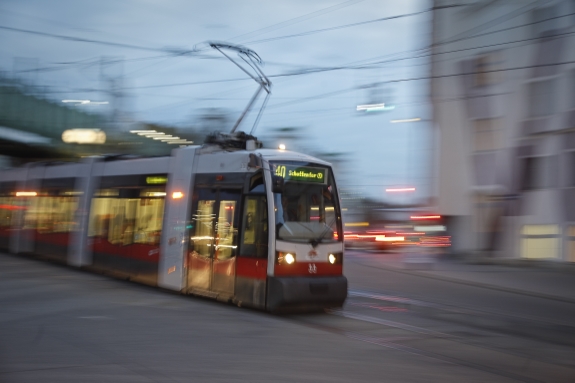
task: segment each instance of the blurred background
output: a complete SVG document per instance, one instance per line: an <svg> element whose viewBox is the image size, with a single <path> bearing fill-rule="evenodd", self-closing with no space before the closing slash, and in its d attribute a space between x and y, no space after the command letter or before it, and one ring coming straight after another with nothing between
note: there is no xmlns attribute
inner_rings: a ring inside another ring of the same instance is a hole
<svg viewBox="0 0 575 383"><path fill-rule="evenodd" d="M575 125L575 1L382 1L368 0L330 1L209 1L77 1L3 0L0 5L0 167L6 168L40 160L74 160L84 156L119 153L146 156L168 155L175 146L201 144L209 132L229 132L257 88L253 80L205 42L222 41L249 47L264 60L263 71L273 83L272 94L254 134L270 149L284 143L288 149L316 156L334 164L343 206L347 245L392 251L408 244L455 256L473 254L498 258L575 261ZM250 131L257 117L258 103L237 130ZM141 132L151 130L164 134L164 141Z"/></svg>

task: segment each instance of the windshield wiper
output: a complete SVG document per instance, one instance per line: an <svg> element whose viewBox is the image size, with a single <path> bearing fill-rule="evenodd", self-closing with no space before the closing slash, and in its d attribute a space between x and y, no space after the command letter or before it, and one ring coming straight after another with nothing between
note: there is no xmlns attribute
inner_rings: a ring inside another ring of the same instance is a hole
<svg viewBox="0 0 575 383"><path fill-rule="evenodd" d="M335 222L337 218L338 217L334 217L330 223L326 227L322 233L321 235L316 238L310 240L309 242L314 248L325 239L324 237L331 229L331 227Z"/></svg>

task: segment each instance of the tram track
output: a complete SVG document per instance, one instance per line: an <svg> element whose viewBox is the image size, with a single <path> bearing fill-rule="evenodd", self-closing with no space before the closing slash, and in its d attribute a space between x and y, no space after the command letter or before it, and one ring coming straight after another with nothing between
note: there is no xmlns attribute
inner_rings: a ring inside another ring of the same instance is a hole
<svg viewBox="0 0 575 383"><path fill-rule="evenodd" d="M506 333L510 332L516 335L531 338L536 337L546 342L575 347L575 326L571 323L548 318L544 319L528 315L518 315L486 309L479 309L424 301L392 295L356 290L349 290L349 296L353 298L363 298L383 302L390 307L404 308L430 318L457 323L461 323L465 325L492 331L500 331L504 329ZM352 305L358 305L352 301Z"/></svg>
<svg viewBox="0 0 575 383"><path fill-rule="evenodd" d="M572 349L567 350L567 356L563 355L562 360L543 354L537 355L536 351L541 344L540 340L529 340L514 334L492 328L485 329L473 323L452 325L449 320L423 318L424 325L413 325L409 320L422 321L419 310L389 311L380 311L377 302L403 305L407 307L415 302L421 306L430 306L437 310L433 303L418 301L412 301L408 298L352 290L344 309L327 310L329 317L303 315L295 317L298 323L320 330L338 334L349 338L420 357L428 358L523 382L537 382L558 381L572 382L575 378L575 364L569 362L573 354ZM403 320L389 320L386 315L402 316ZM548 349L565 351L561 346L551 345ZM467 317L470 313L467 309L459 308ZM432 327L448 328L448 331L438 331ZM459 309L451 306L452 311Z"/></svg>

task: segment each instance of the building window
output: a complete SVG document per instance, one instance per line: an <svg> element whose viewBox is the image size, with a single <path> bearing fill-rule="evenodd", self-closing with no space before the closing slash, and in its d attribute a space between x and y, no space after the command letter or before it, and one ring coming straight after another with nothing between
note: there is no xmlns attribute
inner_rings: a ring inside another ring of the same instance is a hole
<svg viewBox="0 0 575 383"><path fill-rule="evenodd" d="M546 116L554 114L555 109L555 97L556 83L555 79L547 79L549 80L534 81L529 84L529 117L533 118Z"/></svg>
<svg viewBox="0 0 575 383"><path fill-rule="evenodd" d="M475 79L475 86L484 86L491 85L497 83L501 81L501 72L497 72L497 70L501 69L501 61L499 52L491 52L489 53L480 55L476 58Z"/></svg>
<svg viewBox="0 0 575 383"><path fill-rule="evenodd" d="M521 238L521 255L523 258L534 259L549 259L558 258L560 247L560 229L558 225L526 225L522 227Z"/></svg>
<svg viewBox="0 0 575 383"><path fill-rule="evenodd" d="M524 191L551 188L556 186L558 161L557 156L547 156L545 157L532 157L524 158L522 189Z"/></svg>
<svg viewBox="0 0 575 383"><path fill-rule="evenodd" d="M499 123L499 119L479 119L474 121L474 151L487 151L496 150L501 148Z"/></svg>
<svg viewBox="0 0 575 383"><path fill-rule="evenodd" d="M534 37L540 37L542 33L553 30L557 28L559 12L559 6L550 6L543 8L538 8L533 10L533 31Z"/></svg>

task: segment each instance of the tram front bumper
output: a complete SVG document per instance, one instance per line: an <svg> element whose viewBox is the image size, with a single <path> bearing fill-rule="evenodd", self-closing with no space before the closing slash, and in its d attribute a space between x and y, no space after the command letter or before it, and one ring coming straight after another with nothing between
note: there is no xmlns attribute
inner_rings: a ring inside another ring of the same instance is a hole
<svg viewBox="0 0 575 383"><path fill-rule="evenodd" d="M347 278L344 276L330 276L326 277L268 277L267 308L270 311L276 311L294 309L314 309L338 307L342 306L347 296Z"/></svg>

